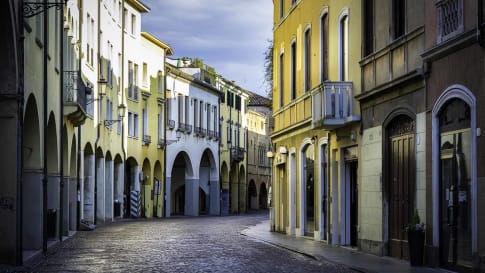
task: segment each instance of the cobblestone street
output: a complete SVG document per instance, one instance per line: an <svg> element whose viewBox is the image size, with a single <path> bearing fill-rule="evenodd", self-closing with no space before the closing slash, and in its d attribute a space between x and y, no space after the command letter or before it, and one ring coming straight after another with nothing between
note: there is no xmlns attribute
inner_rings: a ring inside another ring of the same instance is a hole
<svg viewBox="0 0 485 273"><path fill-rule="evenodd" d="M352 272L351 270L338 265L315 260L309 257L270 245L241 235L241 231L248 227L267 219L267 212L240 216L216 217L177 217L166 219L142 220L130 220L118 222L99 227L93 231L78 232L74 237L65 241L61 245L50 250L48 255L37 259L27 264L22 268L16 268L14 272L32 271L37 272Z"/></svg>

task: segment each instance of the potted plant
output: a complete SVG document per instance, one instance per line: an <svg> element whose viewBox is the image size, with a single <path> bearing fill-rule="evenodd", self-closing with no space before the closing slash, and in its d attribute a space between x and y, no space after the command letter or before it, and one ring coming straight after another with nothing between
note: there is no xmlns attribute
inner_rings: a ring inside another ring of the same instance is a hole
<svg viewBox="0 0 485 273"><path fill-rule="evenodd" d="M421 223L419 215L417 210L415 210L414 214L411 221L406 227L407 232L408 236L408 243L409 255L411 266L423 266L424 247L425 231L425 227L424 223Z"/></svg>

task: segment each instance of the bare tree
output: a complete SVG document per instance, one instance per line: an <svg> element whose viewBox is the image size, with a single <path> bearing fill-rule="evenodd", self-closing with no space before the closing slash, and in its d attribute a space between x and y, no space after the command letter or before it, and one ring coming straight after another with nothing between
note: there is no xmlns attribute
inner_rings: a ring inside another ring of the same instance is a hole
<svg viewBox="0 0 485 273"><path fill-rule="evenodd" d="M264 54L265 60L265 64L264 62L265 68L265 73L266 91L268 98L272 99L273 83L273 48L274 50L273 42L272 40L268 40L269 45Z"/></svg>

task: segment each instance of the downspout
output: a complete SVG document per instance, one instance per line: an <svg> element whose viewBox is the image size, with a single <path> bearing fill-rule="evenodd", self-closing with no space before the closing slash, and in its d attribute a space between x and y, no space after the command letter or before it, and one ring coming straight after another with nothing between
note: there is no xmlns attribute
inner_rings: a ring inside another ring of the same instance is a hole
<svg viewBox="0 0 485 273"><path fill-rule="evenodd" d="M219 184L220 182L219 189L219 216L223 215L222 214L222 185L223 183L221 173L221 152L220 145L222 141L222 136L221 115L221 93L220 95L219 93L218 104L218 117L217 122L218 120L218 150L219 164L218 168L219 174ZM224 94L222 94L222 95L226 95Z"/></svg>
<svg viewBox="0 0 485 273"><path fill-rule="evenodd" d="M82 138L81 125L78 126L77 149L77 164L76 162L77 168L76 175L77 179L76 183L77 193L77 208L76 230L79 230L80 228L81 200L81 175L80 170L82 157L81 156L81 144ZM83 21L83 9L82 2L84 1L78 1L78 8L80 12L81 16L79 16L78 31L82 25ZM82 82L82 67L81 62L82 50L82 46L79 47L78 71L78 77L81 77ZM82 44L82 31L79 31L79 44L83 45ZM87 106L83 105L85 107Z"/></svg>
<svg viewBox="0 0 485 273"><path fill-rule="evenodd" d="M101 121L102 119L101 115L102 111L101 110L103 101L102 100L102 96L100 96L100 89L99 78L102 72L100 69L100 64L103 60L101 59L101 55L100 38L99 33L100 35L100 31L101 11L100 13L101 5L101 1L98 1L98 8L97 15L98 19L97 30L97 61L98 59L97 69L98 85L97 83L98 101L98 114L97 135L94 146L94 152L95 156L94 163L94 218L94 224L98 223L97 222L97 208L98 204L97 197L98 172L97 160L98 160L96 153L100 138Z"/></svg>
<svg viewBox="0 0 485 273"><path fill-rule="evenodd" d="M330 163L331 163L330 158L331 151L330 153L331 134L327 133L328 138L327 139L327 145L326 149L327 154L326 163L326 193L326 216L325 214L326 220L326 221L327 242L331 242L330 231L329 227L330 225L330 212L329 214L330 208L330 204L329 199L331 199L332 198L330 194L330 184L331 186L330 179L330 172L331 168Z"/></svg>
<svg viewBox="0 0 485 273"><path fill-rule="evenodd" d="M22 135L23 131L24 123L23 109L24 105L24 63L23 59L24 53L24 49L23 42L24 44L23 5L23 1L21 1L17 16L18 30L17 35L19 35L17 42L18 51L17 52L17 62L18 60L17 68L18 78L17 85L18 101L17 99L18 107L18 112L17 139L19 142L17 146L17 204L17 211L16 215L18 231L16 234L16 265L22 265L22 249L23 241L22 232L23 228L22 213L22 191L23 173L22 175L23 167L23 155L22 151L23 143L23 139Z"/></svg>
<svg viewBox="0 0 485 273"><path fill-rule="evenodd" d="M240 186L241 180L240 182L239 168L239 164L238 162L236 171L237 175L237 195L238 199L237 206L237 214L241 213L240 212L240 207L241 203L240 196ZM240 138L240 131L239 129L241 124L239 118L241 114L241 112L237 110L237 108L235 109L238 111L237 120L237 134L236 139L237 145L235 151L237 152L237 156L239 156Z"/></svg>
<svg viewBox="0 0 485 273"><path fill-rule="evenodd" d="M47 133L48 111L47 105L48 103L48 91L47 72L48 50L48 33L47 29L48 19L48 12L44 12L43 23L43 40L44 44L43 51L43 128L43 169L42 190L43 202L42 206L43 216L42 241L42 245L43 253L47 253L47 207L48 197L47 193L48 185L48 171L47 167L48 155L48 146L47 139L48 135ZM42 4L47 5L47 0L44 0Z"/></svg>
<svg viewBox="0 0 485 273"><path fill-rule="evenodd" d="M484 25L483 20L483 0L478 0L477 3L477 10L478 8L477 17L477 40L479 44L481 47L485 47L485 44L482 36L483 26Z"/></svg>
<svg viewBox="0 0 485 273"><path fill-rule="evenodd" d="M63 147L64 139L63 129L64 125L64 94L63 90L64 80L64 61L63 38L64 24L63 20L64 4L62 4L59 10L59 31L60 59L59 63L60 77L59 82L60 90L60 96L59 100L60 106L60 121L59 125L60 139L60 184L59 201L60 199L59 208L59 232L58 236L60 241L62 241L63 231L63 222L64 188L64 145Z"/></svg>
<svg viewBox="0 0 485 273"><path fill-rule="evenodd" d="M125 49L124 51L125 45L125 35L124 31L126 22L125 21L124 11L123 13L122 19L121 34L122 40L121 59L122 57L121 74L120 84L121 94L121 100L124 105L124 78L125 72L124 74L125 68ZM124 125L125 125L123 120L119 122L121 122L121 145L123 156L123 163L122 163L125 167L126 169L126 153L124 141ZM124 179L123 184L123 193L126 189L126 186L125 186L127 178L125 176L126 172L124 169L124 176L123 174ZM125 197L122 202L126 201L128 203L129 197L129 193L127 193L127 197L125 201ZM124 10L125 4L125 0L122 0L122 9ZM124 212L127 205L127 204L123 203L123 210ZM126 104L126 111L128 107ZM125 215L122 216L125 217Z"/></svg>
<svg viewBox="0 0 485 273"><path fill-rule="evenodd" d="M163 200L162 217L166 217L166 184L166 169L167 165L166 163L167 157L166 152L167 154L167 149L166 128L168 115L167 106L166 88L167 84L167 66L166 68L165 63L166 57L164 60L164 73L163 77L164 85L163 95L164 103L163 107L164 115L164 119L166 120L162 120L164 130L163 133L164 144L163 165L163 174L162 172L163 180L163 194L162 196Z"/></svg>

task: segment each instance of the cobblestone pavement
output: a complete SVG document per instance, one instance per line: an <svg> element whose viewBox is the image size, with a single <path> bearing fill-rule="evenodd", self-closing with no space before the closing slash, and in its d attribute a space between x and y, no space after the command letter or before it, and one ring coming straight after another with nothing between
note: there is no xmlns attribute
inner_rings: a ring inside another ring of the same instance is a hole
<svg viewBox="0 0 485 273"><path fill-rule="evenodd" d="M340 265L320 261L243 236L240 232L246 228L267 219L267 212L240 216L214 217L182 217L165 219L137 220L122 221L101 226L93 231L78 232L74 237L63 242L49 252L46 256L35 259L23 267L9 270L15 272L174 272L327 272L354 272Z"/></svg>

